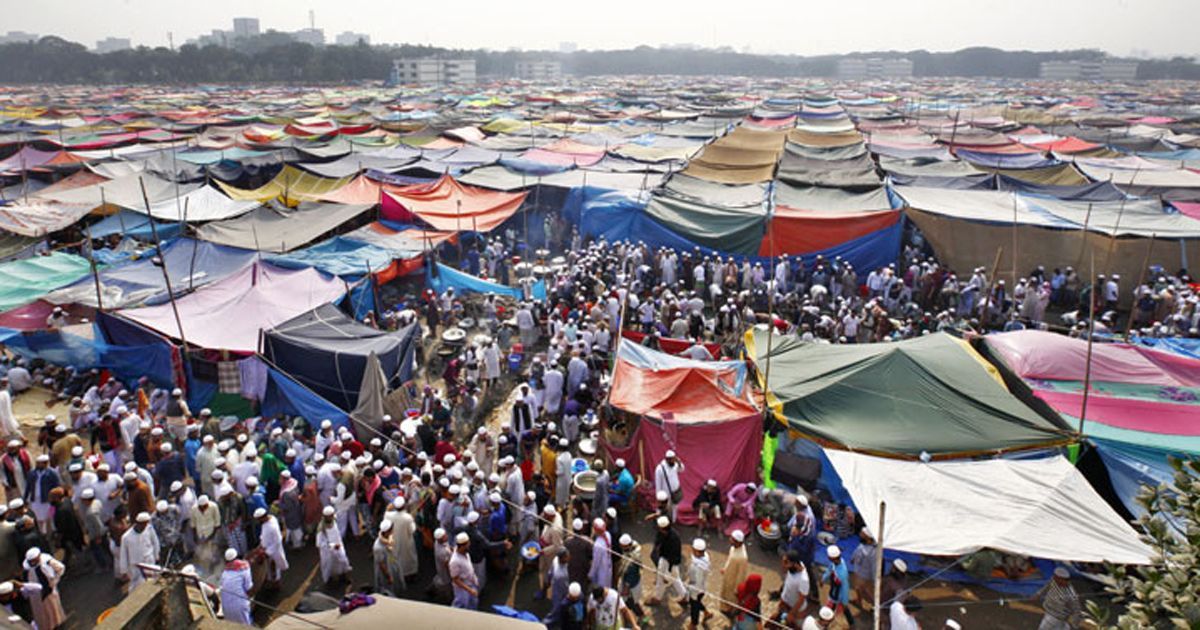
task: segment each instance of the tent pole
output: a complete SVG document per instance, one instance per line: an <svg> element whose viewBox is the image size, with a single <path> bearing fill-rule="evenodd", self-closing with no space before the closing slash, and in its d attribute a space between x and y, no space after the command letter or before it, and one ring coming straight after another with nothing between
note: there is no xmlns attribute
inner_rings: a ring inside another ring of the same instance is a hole
<svg viewBox="0 0 1200 630"><path fill-rule="evenodd" d="M981 319L981 327L985 333L989 324L990 314L990 300L993 286L1003 252L1003 247L998 247L996 255L988 277L988 282L986 288L986 292L983 298L986 302Z"/></svg>
<svg viewBox="0 0 1200 630"><path fill-rule="evenodd" d="M1086 355L1084 389L1077 432L1078 438L1082 438L1090 388L1091 371L1094 336L1095 295L1096 291L1095 277L1094 251L1091 256L1091 269L1092 287L1088 297L1089 301L1088 336Z"/></svg>
<svg viewBox="0 0 1200 630"><path fill-rule="evenodd" d="M86 236L88 243L88 257L95 286L97 304L97 308L101 313L104 310L102 298L102 294L100 281L98 275L97 267L94 256L94 245L90 228L90 224L85 222Z"/></svg>
<svg viewBox="0 0 1200 630"><path fill-rule="evenodd" d="M165 284L183 348L183 355L185 359L188 352L188 346L177 306L168 271L165 257L162 252L155 222L151 216L149 223L151 227L156 252L161 264L160 268L163 274ZM151 215L150 205L143 178L139 176L139 184L148 216Z"/></svg>
<svg viewBox="0 0 1200 630"><path fill-rule="evenodd" d="M1139 276L1134 288L1136 292L1143 284L1151 255L1155 244L1156 234L1152 232L1145 257L1139 273ZM1135 299L1131 308L1124 334L1124 338L1128 342L1133 324L1134 314L1137 308L1137 297L1135 292Z"/></svg>
<svg viewBox="0 0 1200 630"><path fill-rule="evenodd" d="M874 565L874 592L873 611L874 615L873 628L877 630L881 629L881 613L880 609L881 603L881 587L883 566L884 536L886 502L881 501L879 507L879 519L878 530L876 533L876 555Z"/></svg>
<svg viewBox="0 0 1200 630"><path fill-rule="evenodd" d="M1128 195L1122 198L1118 211L1118 214L1111 234L1109 246L1105 256L1104 268L1107 274L1111 274L1110 262L1113 251L1115 247L1116 240ZM1131 178L1130 183L1131 187L1141 169L1138 169Z"/></svg>
<svg viewBox="0 0 1200 630"><path fill-rule="evenodd" d="M1013 203L1012 243L1011 260L1011 276L1012 287L1014 290L1018 282L1017 265L1018 250L1017 243L1017 234L1018 212L1017 197L1015 193L1012 195Z"/></svg>

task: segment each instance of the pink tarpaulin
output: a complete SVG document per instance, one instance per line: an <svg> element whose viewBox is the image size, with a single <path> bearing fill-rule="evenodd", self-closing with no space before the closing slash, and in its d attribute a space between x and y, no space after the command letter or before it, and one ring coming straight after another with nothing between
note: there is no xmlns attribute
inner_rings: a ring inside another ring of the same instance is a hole
<svg viewBox="0 0 1200 630"><path fill-rule="evenodd" d="M985 339L989 347L998 353L1006 365L1022 378L1069 381L1084 381L1087 367L1087 340L1072 338L1050 332L1027 330L989 335ZM1200 361L1174 354L1122 343L1094 343L1090 378L1094 381L1166 386L1200 387Z"/></svg>
<svg viewBox="0 0 1200 630"><path fill-rule="evenodd" d="M298 270L285 269L264 263L255 263L228 277L176 300L183 329L181 335L170 304L118 311L120 315L176 339L184 337L191 346L240 352L257 352L260 331L269 329L313 308L339 299L347 290L343 281L310 268Z"/></svg>
<svg viewBox="0 0 1200 630"><path fill-rule="evenodd" d="M1200 219L1200 202L1171 202L1171 205L1177 209L1183 215L1196 219Z"/></svg>
<svg viewBox="0 0 1200 630"><path fill-rule="evenodd" d="M726 422L680 426L670 422L659 424L649 421L642 421L625 448L604 444L611 459L624 458L631 474L653 481L654 468L662 461L667 450L674 450L685 467L680 477L684 497L678 513L679 522L686 525L694 524L696 519L691 503L707 479L715 479L723 494L737 483L757 481L757 467L762 446L762 421L759 415Z"/></svg>
<svg viewBox="0 0 1200 630"><path fill-rule="evenodd" d="M1167 435L1200 436L1200 406L1126 398L1117 398L1097 395L1093 392L1088 398L1086 420L1122 429ZM1044 400L1058 412L1078 418L1082 409L1083 393L1057 392L1034 390L1035 395Z"/></svg>

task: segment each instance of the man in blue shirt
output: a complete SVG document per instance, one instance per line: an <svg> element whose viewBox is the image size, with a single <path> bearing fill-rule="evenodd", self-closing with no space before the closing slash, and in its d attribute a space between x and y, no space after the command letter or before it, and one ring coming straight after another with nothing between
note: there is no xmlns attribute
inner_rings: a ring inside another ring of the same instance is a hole
<svg viewBox="0 0 1200 630"><path fill-rule="evenodd" d="M614 462L617 468L616 482L612 487L610 494L610 502L618 506L627 504L631 498L635 483L634 478L627 468L623 459L618 459Z"/></svg>
<svg viewBox="0 0 1200 630"><path fill-rule="evenodd" d="M854 628L854 620L849 607L849 598L851 588L848 569L846 563L842 561L840 548L836 544L827 546L827 555L832 566L825 572L824 581L829 582L829 604L836 612L844 615L850 628Z"/></svg>

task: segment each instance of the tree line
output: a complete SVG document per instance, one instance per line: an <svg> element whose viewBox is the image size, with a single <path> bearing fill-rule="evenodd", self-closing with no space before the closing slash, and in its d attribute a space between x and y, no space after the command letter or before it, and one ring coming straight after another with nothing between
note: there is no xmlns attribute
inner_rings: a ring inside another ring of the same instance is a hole
<svg viewBox="0 0 1200 630"><path fill-rule="evenodd" d="M724 49L665 49L646 46L625 50L558 52L459 50L417 45L382 46L358 45L316 47L270 33L231 47L183 45L177 51L162 47L142 47L103 54L92 52L82 45L51 35L34 42L0 45L0 84L148 83L161 84L292 82L299 83L375 81L387 78L394 58L436 56L475 58L479 77L513 76L518 60L561 60L565 71L576 76L678 74L699 76L834 77L840 56L757 55ZM1036 78L1042 61L1104 58L1102 51L1090 50L1043 52L1013 51L979 47L950 52L896 51L857 53L849 56L906 57L914 62L914 76ZM1200 65L1187 58L1141 62L1139 79L1200 79Z"/></svg>

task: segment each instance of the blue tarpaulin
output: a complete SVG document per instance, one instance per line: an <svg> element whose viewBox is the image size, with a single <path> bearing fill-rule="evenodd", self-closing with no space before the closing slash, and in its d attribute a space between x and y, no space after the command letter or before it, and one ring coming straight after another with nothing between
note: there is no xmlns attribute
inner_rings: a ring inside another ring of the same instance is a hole
<svg viewBox="0 0 1200 630"><path fill-rule="evenodd" d="M392 262L394 257L391 251L374 245L340 236L336 236L315 245L287 253L268 256L267 261L280 266L293 269L312 267L331 275L358 278L364 275L369 270L373 273L386 269Z"/></svg>
<svg viewBox="0 0 1200 630"><path fill-rule="evenodd" d="M441 263L437 263L437 275L432 274L427 266L427 285L440 294L449 288L453 288L460 293L480 293L507 296L519 301L525 299L523 289L510 287L479 278L454 269ZM547 296L545 282L539 279L531 288L532 298L538 300L545 300Z"/></svg>
<svg viewBox="0 0 1200 630"><path fill-rule="evenodd" d="M156 221L155 226L151 228L151 221L147 215L138 213L125 209L119 211L95 223L90 226L90 233L93 238L101 238L116 234L148 242L153 242L155 229L160 240L175 238L182 232L183 224L178 222L168 222Z"/></svg>
<svg viewBox="0 0 1200 630"><path fill-rule="evenodd" d="M323 420L329 419L335 427L351 425L348 414L305 387L279 370L269 367L267 388L262 405L262 412L265 418L280 414L303 417L314 428L318 427Z"/></svg>
<svg viewBox="0 0 1200 630"><path fill-rule="evenodd" d="M159 385L170 386L172 382L171 346L165 341L135 346L114 345L105 342L97 330L93 339L54 330L21 332L0 327L0 341L11 351L27 359L41 359L58 366L70 366L83 370L95 368L106 368L126 382L132 382L145 375Z"/></svg>
<svg viewBox="0 0 1200 630"><path fill-rule="evenodd" d="M1090 438L1101 458L1108 473L1113 490L1130 513L1140 517L1147 512L1136 499L1143 485L1156 487L1161 484L1174 485L1175 472L1168 461L1169 455L1181 459L1188 459L1188 455L1126 443ZM1182 523L1169 519L1172 524L1181 531Z"/></svg>
<svg viewBox="0 0 1200 630"><path fill-rule="evenodd" d="M1174 353L1191 358L1200 359L1200 339L1194 338L1160 338L1144 337L1137 339L1139 343L1158 349Z"/></svg>

